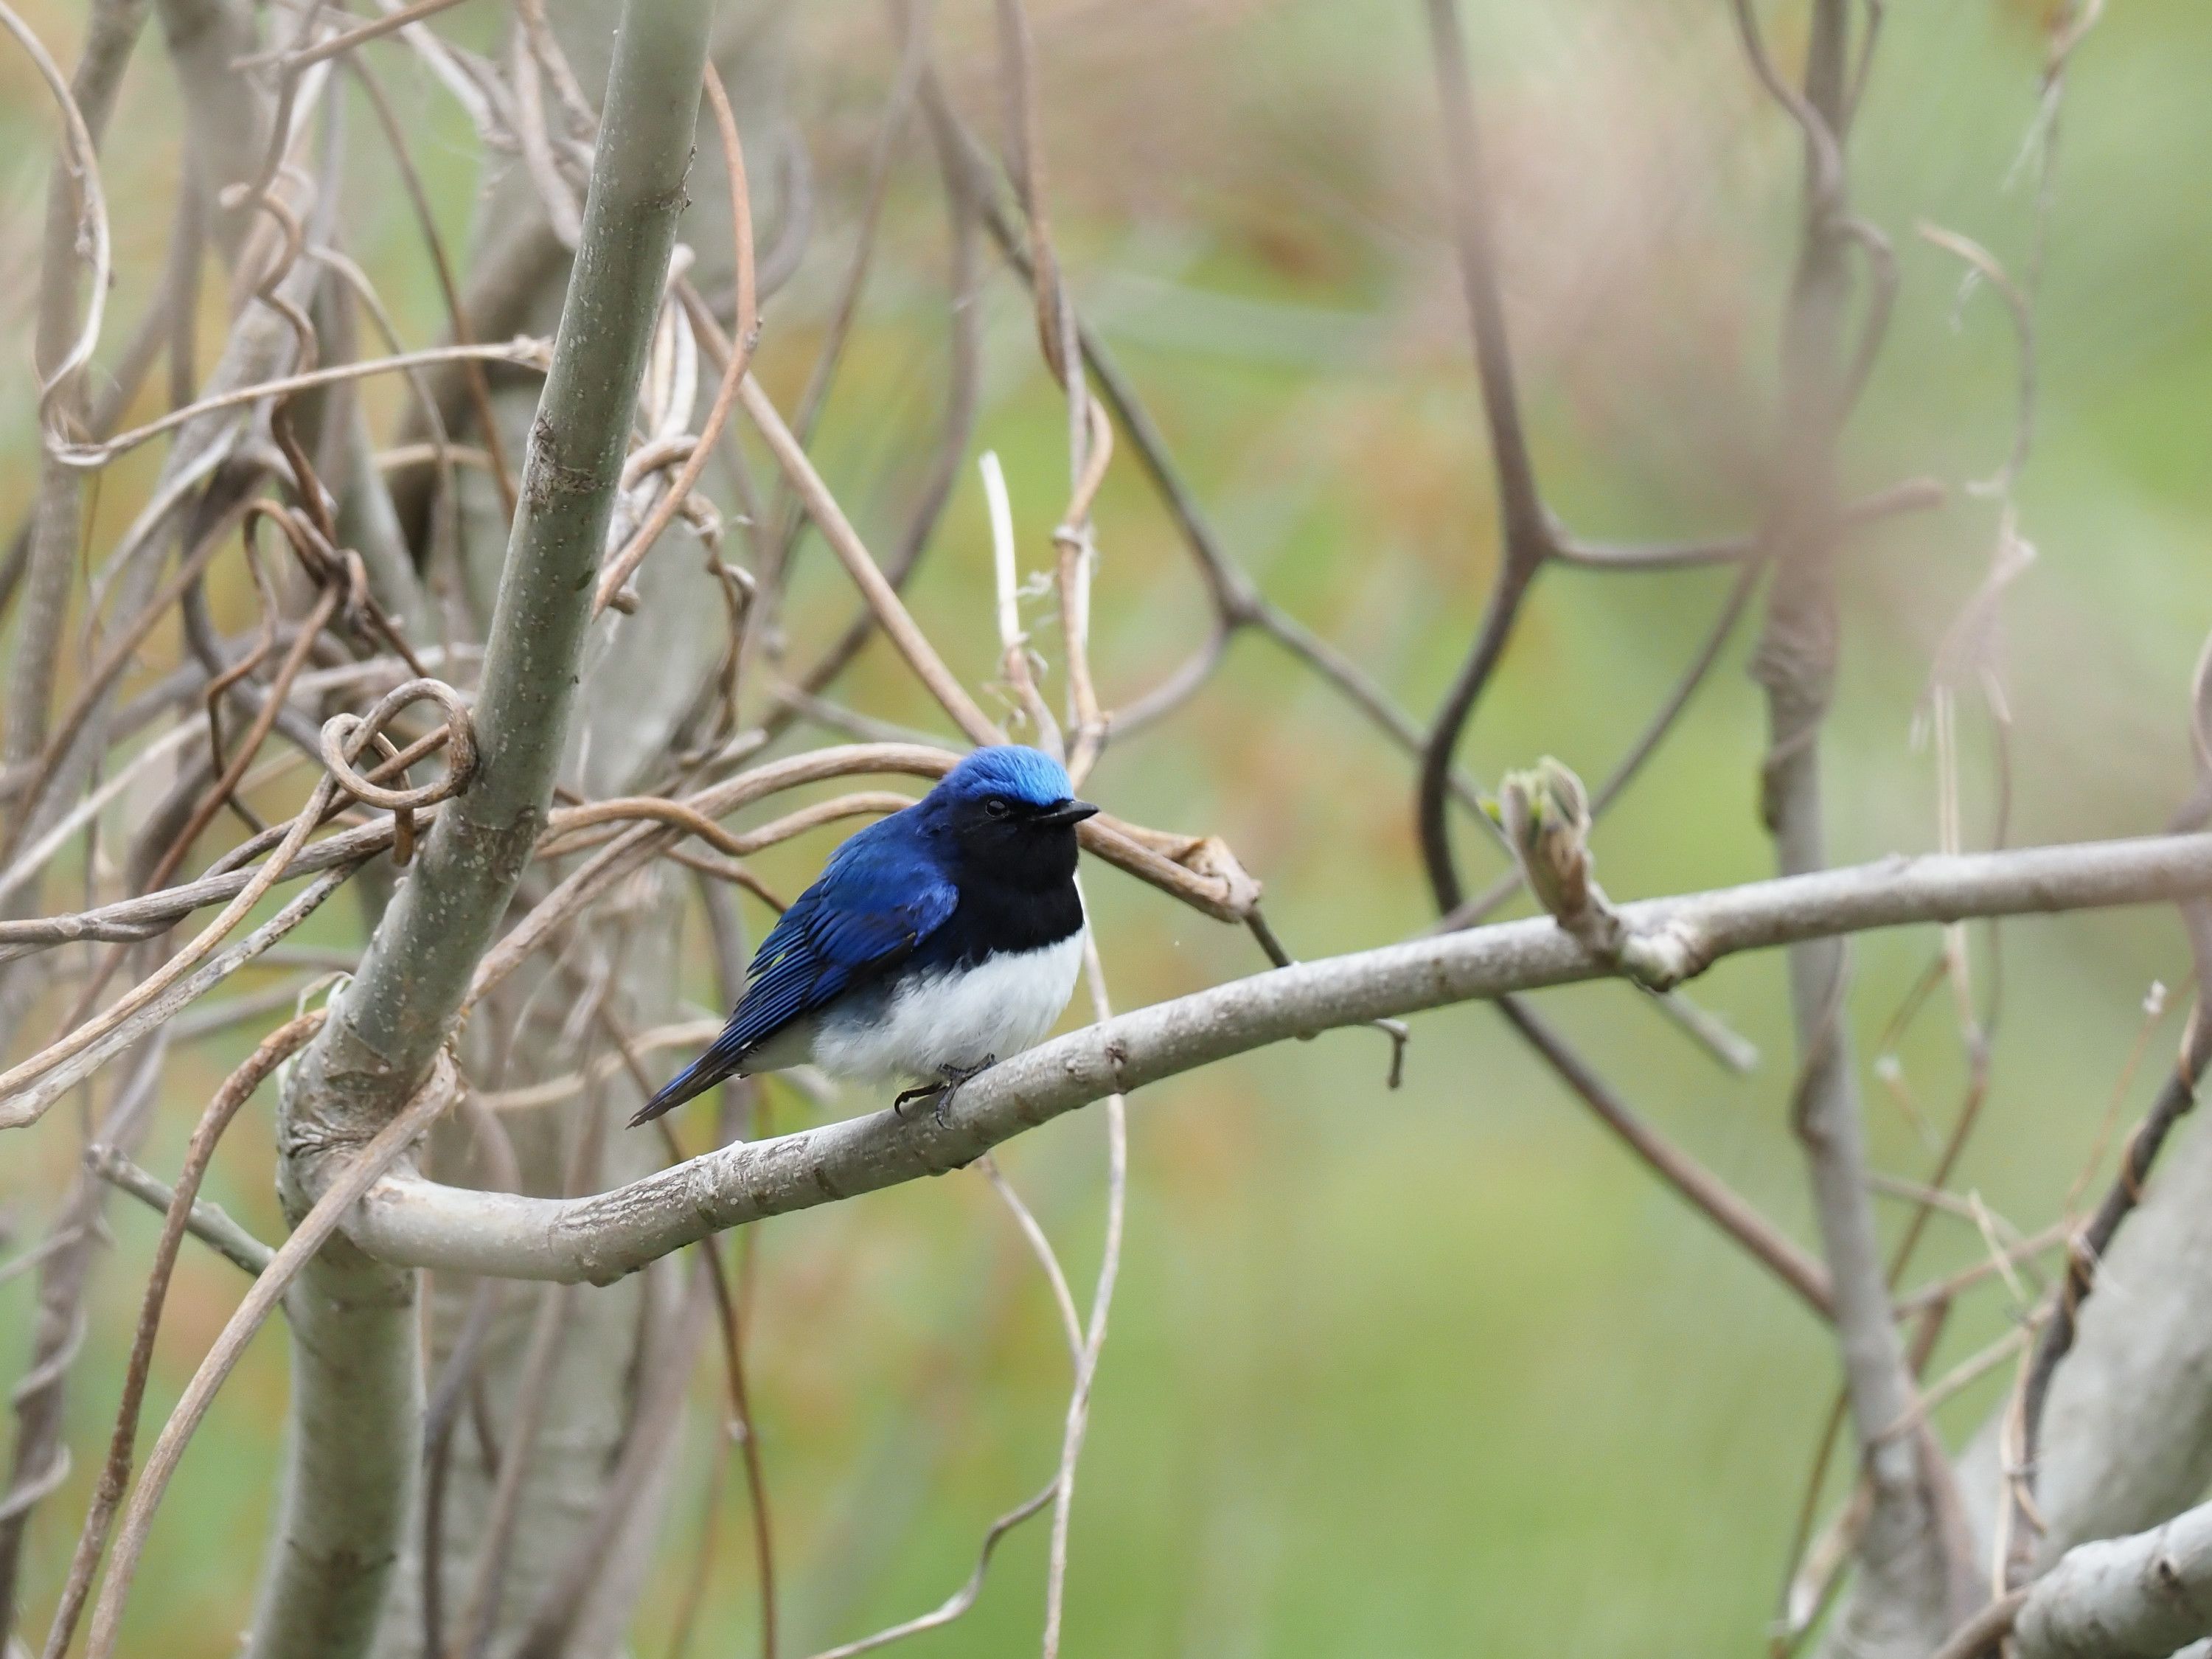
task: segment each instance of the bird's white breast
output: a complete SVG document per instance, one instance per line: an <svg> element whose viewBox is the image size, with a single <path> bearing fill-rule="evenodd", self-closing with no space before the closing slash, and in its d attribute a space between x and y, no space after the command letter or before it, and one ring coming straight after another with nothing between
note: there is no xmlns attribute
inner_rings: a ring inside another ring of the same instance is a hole
<svg viewBox="0 0 2212 1659"><path fill-rule="evenodd" d="M1051 1030L1069 1000L1084 957L1085 931L1080 928L1066 939L1031 951L996 954L975 968L914 975L902 981L883 1006L865 1018L841 1018L835 1012L823 1018L813 1038L813 1058L825 1071L854 1081L878 1082L903 1078L933 1081L945 1068L970 1069L992 1060L1004 1060L1039 1042Z"/></svg>

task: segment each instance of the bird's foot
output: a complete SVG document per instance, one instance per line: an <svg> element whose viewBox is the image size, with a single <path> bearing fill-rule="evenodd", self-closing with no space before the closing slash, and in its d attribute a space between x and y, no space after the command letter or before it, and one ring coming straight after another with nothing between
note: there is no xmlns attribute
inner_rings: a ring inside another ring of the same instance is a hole
<svg viewBox="0 0 2212 1659"><path fill-rule="evenodd" d="M894 1114L902 1120L908 1102L926 1099L932 1101L933 1119L939 1128L950 1127L946 1111L960 1088L996 1063L996 1055L986 1055L979 1064L965 1067L948 1064L940 1067L939 1082L902 1091L893 1099Z"/></svg>
<svg viewBox="0 0 2212 1659"><path fill-rule="evenodd" d="M939 1127L948 1127L947 1110L958 1090L968 1082L988 1069L996 1063L996 1054L988 1054L975 1066L965 1067L949 1065L940 1067L940 1075L944 1080L936 1094L933 1104L933 1115Z"/></svg>

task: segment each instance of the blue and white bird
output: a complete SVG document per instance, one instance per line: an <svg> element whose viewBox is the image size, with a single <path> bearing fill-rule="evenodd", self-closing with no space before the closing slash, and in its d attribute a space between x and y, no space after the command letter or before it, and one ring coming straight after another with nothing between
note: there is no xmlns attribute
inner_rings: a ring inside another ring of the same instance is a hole
<svg viewBox="0 0 2212 1659"><path fill-rule="evenodd" d="M982 1069L1042 1040L1069 1002L1084 954L1085 921L1076 881L1078 824L1098 809L1074 797L1068 775L1058 762L1030 747L999 744L969 753L920 801L851 836L770 931L749 968L747 988L718 1041L696 1061L674 1078L630 1121L635 1127L730 1079L812 1062L832 1075L860 1083L916 1082L894 1103L933 1097L939 1122L952 1091Z"/></svg>

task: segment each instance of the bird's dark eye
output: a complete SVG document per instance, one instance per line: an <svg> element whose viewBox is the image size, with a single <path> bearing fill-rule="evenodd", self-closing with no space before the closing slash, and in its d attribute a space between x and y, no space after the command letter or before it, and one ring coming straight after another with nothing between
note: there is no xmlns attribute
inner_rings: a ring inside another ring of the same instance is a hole
<svg viewBox="0 0 2212 1659"><path fill-rule="evenodd" d="M988 815L994 819L1006 817L1011 809L1008 802L1002 799L994 797L987 799L984 805Z"/></svg>

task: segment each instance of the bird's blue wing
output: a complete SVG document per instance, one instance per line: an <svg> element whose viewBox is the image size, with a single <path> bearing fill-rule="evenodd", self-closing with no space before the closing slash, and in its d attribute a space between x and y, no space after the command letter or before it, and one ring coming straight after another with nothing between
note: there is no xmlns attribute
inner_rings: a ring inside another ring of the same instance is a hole
<svg viewBox="0 0 2212 1659"><path fill-rule="evenodd" d="M749 970L750 984L719 1044L738 1053L755 1047L795 1018L818 1010L848 990L899 964L953 913L957 890L940 873L917 862L856 859L840 868L837 862L786 912L763 941Z"/></svg>
<svg viewBox="0 0 2212 1659"><path fill-rule="evenodd" d="M958 900L957 888L910 841L896 817L883 820L843 843L817 880L792 904L763 941L748 970L749 985L721 1035L706 1054L660 1091L633 1122L655 1116L740 1070L746 1054L794 1020L823 1008L846 992L897 966L951 915Z"/></svg>

